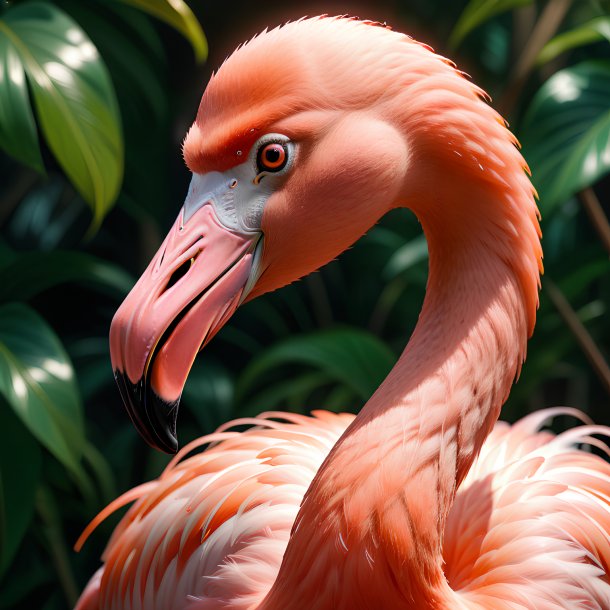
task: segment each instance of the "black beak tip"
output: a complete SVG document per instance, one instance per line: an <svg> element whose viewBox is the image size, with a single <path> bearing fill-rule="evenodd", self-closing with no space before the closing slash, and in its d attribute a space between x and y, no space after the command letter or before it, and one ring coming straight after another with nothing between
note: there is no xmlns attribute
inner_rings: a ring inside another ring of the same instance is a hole
<svg viewBox="0 0 610 610"><path fill-rule="evenodd" d="M157 394L141 379L136 383L131 382L127 375L116 369L114 373L119 390L131 419L137 430L147 443L154 448L170 454L175 454L178 449L178 444L176 432L176 428L179 400L171 402L166 401Z"/></svg>
<svg viewBox="0 0 610 610"><path fill-rule="evenodd" d="M148 415L156 436L159 441L158 448L167 453L175 454L178 449L178 444L176 431L176 427L179 401L167 402L157 395L154 391L150 390L147 394L146 409Z"/></svg>

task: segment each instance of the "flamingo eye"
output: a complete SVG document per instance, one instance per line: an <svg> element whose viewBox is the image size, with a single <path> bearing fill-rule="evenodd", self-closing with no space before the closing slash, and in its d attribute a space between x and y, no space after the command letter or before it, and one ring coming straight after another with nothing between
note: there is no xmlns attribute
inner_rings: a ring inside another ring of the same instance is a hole
<svg viewBox="0 0 610 610"><path fill-rule="evenodd" d="M278 172L286 166L288 159L288 153L286 147L279 143L267 143L259 149L257 157L257 164L259 172Z"/></svg>

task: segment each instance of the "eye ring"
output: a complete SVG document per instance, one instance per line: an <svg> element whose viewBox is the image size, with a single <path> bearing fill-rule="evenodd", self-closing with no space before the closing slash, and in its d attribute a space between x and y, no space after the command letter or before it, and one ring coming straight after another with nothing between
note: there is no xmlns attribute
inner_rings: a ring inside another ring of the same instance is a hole
<svg viewBox="0 0 610 610"><path fill-rule="evenodd" d="M264 172L273 173L281 171L288 164L288 151L286 146L281 143L275 142L268 142L260 147L257 154L257 165L259 172Z"/></svg>

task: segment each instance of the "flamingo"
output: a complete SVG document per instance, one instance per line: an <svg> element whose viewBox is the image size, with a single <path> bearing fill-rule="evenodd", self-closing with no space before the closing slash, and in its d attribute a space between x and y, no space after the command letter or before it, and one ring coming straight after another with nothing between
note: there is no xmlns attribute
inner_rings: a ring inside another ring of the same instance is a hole
<svg viewBox="0 0 610 610"><path fill-rule="evenodd" d="M182 448L158 479L126 492L93 520L77 545L113 510L135 501L110 539L100 567L81 596L77 609L201 610L215 608L272 610L447 609L537 610L610 608L610 465L583 445L609 450L595 435L609 434L574 410L559 408L531 414L512 426L495 421L523 362L536 315L542 256L535 194L516 140L481 90L429 47L379 24L342 16L300 19L259 35L233 52L210 81L182 149L193 179L178 218L161 248L114 317L110 334L111 359L118 383L134 425L154 448L176 452L176 414L181 391L195 356L242 303L304 276L339 255L393 207L408 207L418 216L429 245L429 280L420 319L398 363L357 416L316 411L309 415L273 412L234 421ZM583 424L556 436L543 427L561 413L582 418Z"/></svg>

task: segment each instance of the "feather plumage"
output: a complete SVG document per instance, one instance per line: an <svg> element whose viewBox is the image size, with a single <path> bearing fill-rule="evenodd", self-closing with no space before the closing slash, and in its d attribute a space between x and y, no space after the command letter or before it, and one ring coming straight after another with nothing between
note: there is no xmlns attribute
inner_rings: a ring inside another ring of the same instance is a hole
<svg viewBox="0 0 610 610"><path fill-rule="evenodd" d="M485 95L448 61L401 34L352 19L314 18L291 23L256 37L229 57L210 83L184 147L185 161L197 172L231 168L263 130L278 131L299 142L298 167L265 206L261 227L265 237L262 273L250 296L279 287L333 259L391 207L408 206L418 215L428 240L430 259L428 290L418 325L396 366L357 417L318 412L312 417L277 413L228 424L253 426L239 434L225 427L184 449L159 478L125 494L99 515L84 536L113 509L137 500L117 528L104 555L105 565L83 594L78 610L199 610L218 607L239 610L368 610L375 608L422 610L607 610L610 606L610 465L582 446L610 452L596 436L610 431L587 423L556 436L541 429L548 418L576 412L558 409L531 415L511 427L495 421L524 360L527 340L533 329L542 267L538 213L526 165L501 117L485 103ZM187 459L186 453L209 442L210 448Z"/></svg>
<svg viewBox="0 0 610 610"><path fill-rule="evenodd" d="M119 525L104 554L105 566L94 576L78 607L82 610L200 610L216 608L256 609L274 582L303 496L324 458L355 416L316 412L310 417L281 413L272 413L227 424L221 431L184 448L158 479L142 488L142 493ZM592 435L610 435L610 429L587 424L556 435L540 428L556 415L582 416L571 409L551 409L530 415L513 426L498 422L457 493L447 521L443 545L446 579L465 608L495 610L605 610L610 607L610 465L600 457L580 448L592 444L608 451L608 447ZM186 458L190 450L213 441L214 445L203 452ZM226 432L229 427L246 423L254 426L241 433ZM374 569L365 556L364 569ZM122 505L120 497L112 508Z"/></svg>

